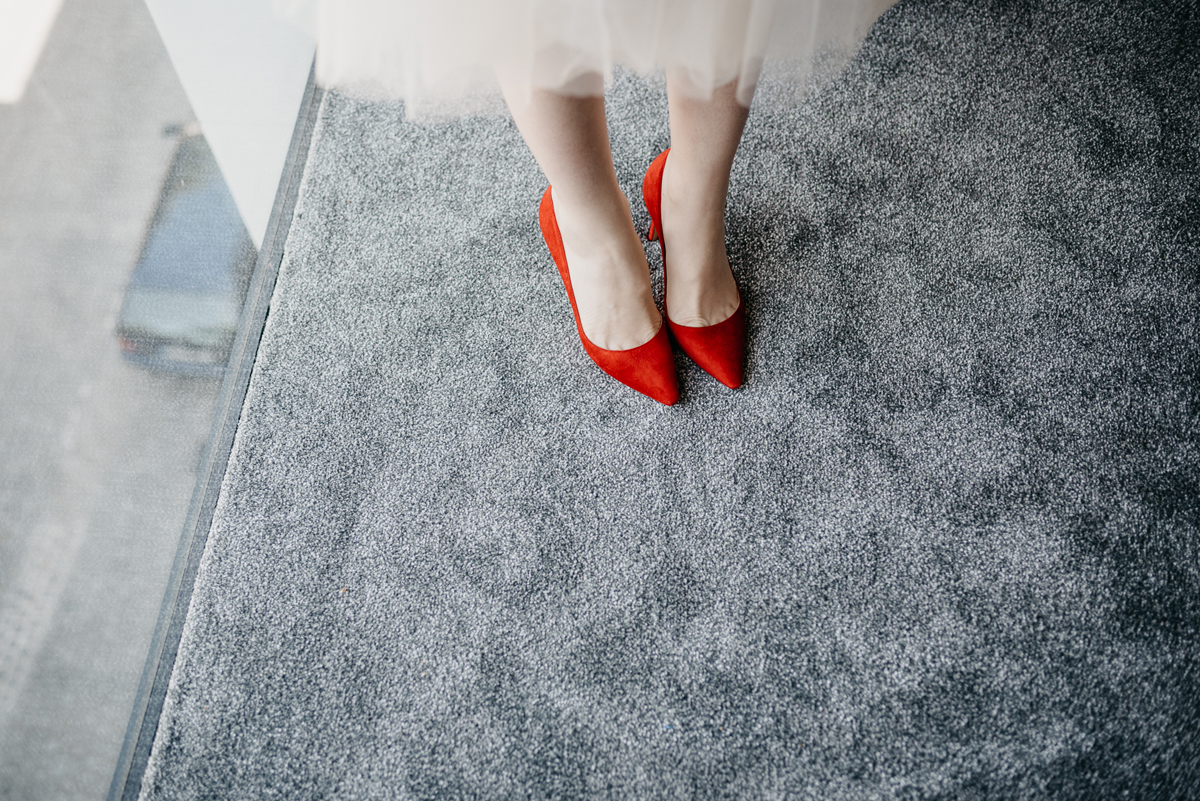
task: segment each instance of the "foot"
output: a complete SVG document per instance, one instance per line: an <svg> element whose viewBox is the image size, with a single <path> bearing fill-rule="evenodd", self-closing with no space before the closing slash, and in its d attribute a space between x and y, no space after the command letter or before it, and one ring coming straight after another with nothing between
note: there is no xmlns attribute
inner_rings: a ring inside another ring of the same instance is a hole
<svg viewBox="0 0 1200 801"><path fill-rule="evenodd" d="M648 265L631 217L627 200L611 209L585 212L561 202L558 194L553 193L554 210L561 234L572 286L584 333L593 344L607 350L627 350L643 345L656 335L663 322L653 299Z"/></svg>
<svg viewBox="0 0 1200 801"><path fill-rule="evenodd" d="M700 182L689 181L687 175L672 169L675 163L673 150L668 156L664 171L661 206L662 236L667 248L666 312L675 324L694 327L710 326L724 321L738 309L740 298L725 248L724 203L724 186L718 192Z"/></svg>

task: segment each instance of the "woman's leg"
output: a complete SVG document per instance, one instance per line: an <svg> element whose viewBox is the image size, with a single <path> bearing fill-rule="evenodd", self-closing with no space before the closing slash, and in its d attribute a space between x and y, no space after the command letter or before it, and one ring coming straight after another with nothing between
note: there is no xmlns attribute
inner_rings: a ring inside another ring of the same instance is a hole
<svg viewBox="0 0 1200 801"><path fill-rule="evenodd" d="M736 82L714 89L711 100L697 100L684 75L667 74L671 148L663 177L662 220L664 242L669 245L666 310L671 321L688 326L706 326L722 322L736 311L739 298L725 248L724 212L731 168L749 110L736 101Z"/></svg>
<svg viewBox="0 0 1200 801"><path fill-rule="evenodd" d="M620 189L614 170L605 118L602 80L595 76L600 95L572 96L536 90L527 97L505 85L505 97L521 134L553 188L555 214L560 227L581 322L588 338L601 349L622 350L636 347L652 339L663 322L654 303L645 255L631 219L629 202Z"/></svg>

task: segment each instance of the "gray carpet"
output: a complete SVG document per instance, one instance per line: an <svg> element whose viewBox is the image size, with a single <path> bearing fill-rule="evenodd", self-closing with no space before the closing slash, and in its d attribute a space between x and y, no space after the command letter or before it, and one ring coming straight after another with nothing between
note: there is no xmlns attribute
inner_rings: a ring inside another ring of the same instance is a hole
<svg viewBox="0 0 1200 801"><path fill-rule="evenodd" d="M730 191L729 248L751 312L748 384L729 392L681 358L682 404L666 409L605 378L586 358L535 217L543 179L506 118L433 125L407 124L401 107L326 95L280 278L144 787L143 798L1200 798L1200 553L1200 267L1200 28L1195 4L1111 2L986 3L913 0L886 14L847 73L798 107L781 108L770 85L757 98ZM608 104L617 167L642 229L641 173L667 141L664 92L656 82L620 74Z"/></svg>

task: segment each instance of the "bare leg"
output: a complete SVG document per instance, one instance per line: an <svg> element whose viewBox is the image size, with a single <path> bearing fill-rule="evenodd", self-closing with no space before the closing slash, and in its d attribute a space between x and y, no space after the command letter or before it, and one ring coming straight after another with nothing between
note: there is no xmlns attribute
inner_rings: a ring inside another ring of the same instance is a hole
<svg viewBox="0 0 1200 801"><path fill-rule="evenodd" d="M663 178L662 219L664 242L668 244L667 315L676 323L691 326L706 326L722 322L736 311L739 297L726 252L724 217L730 171L749 111L735 100L736 82L715 89L710 101L699 100L688 94L687 77L667 74L671 148Z"/></svg>
<svg viewBox="0 0 1200 801"><path fill-rule="evenodd" d="M505 97L521 134L553 188L554 209L561 231L576 300L585 334L597 347L622 351L646 343L656 334L663 321L653 301L647 260L631 218L629 202L620 189L615 174L604 113L603 84L596 75L598 95L572 96L536 90L527 98L505 86Z"/></svg>

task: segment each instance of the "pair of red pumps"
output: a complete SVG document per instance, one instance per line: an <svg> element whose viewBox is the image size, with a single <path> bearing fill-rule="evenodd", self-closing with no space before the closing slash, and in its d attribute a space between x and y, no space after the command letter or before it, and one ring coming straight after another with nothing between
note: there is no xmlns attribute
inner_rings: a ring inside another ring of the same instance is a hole
<svg viewBox="0 0 1200 801"><path fill-rule="evenodd" d="M582 326L572 287L561 236L554 212L550 188L545 191L539 210L539 220L545 240L562 278L574 313L581 342L591 359L606 373L618 381L667 406L674 405L680 397L673 353L668 338L668 330L683 351L698 365L725 386L736 388L742 384L745 354L745 308L741 297L734 313L724 321L710 326L684 326L671 321L665 311L665 279L666 249L661 234L661 202L663 174L669 149L660 154L649 167L643 183L643 198L652 221L649 238L658 241L662 250L664 270L664 323L654 337L642 345L626 350L609 350L598 347L587 338Z"/></svg>

